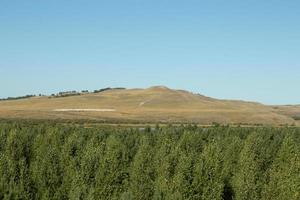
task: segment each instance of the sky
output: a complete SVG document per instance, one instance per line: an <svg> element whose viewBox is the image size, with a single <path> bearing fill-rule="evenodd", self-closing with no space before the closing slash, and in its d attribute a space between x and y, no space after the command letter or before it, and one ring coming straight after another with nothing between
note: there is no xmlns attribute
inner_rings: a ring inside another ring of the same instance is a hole
<svg viewBox="0 0 300 200"><path fill-rule="evenodd" d="M92 90L107 87L144 88L156 85L163 85L177 89L183 89L208 96L223 99L238 99L261 102L267 104L300 104L300 1L296 0L194 0L55 0L48 1L32 0L0 0L0 98L30 94L48 94L70 90Z"/></svg>

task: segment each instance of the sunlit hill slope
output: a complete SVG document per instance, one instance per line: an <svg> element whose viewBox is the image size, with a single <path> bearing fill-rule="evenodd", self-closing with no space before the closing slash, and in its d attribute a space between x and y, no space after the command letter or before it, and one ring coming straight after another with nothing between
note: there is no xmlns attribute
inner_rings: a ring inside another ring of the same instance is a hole
<svg viewBox="0 0 300 200"><path fill-rule="evenodd" d="M83 119L104 121L139 122L149 122L153 123L162 122L169 122L211 124L212 122L225 123L264 124L297 124L297 120L282 107L267 106L259 103L252 102L225 100L221 100L208 97L182 90L175 90L161 86L157 86L146 89L113 89L104 91L97 93L82 93L79 95L57 98L48 96L25 98L27 99L0 101L0 118L53 119ZM296 107L296 113L298 112Z"/></svg>

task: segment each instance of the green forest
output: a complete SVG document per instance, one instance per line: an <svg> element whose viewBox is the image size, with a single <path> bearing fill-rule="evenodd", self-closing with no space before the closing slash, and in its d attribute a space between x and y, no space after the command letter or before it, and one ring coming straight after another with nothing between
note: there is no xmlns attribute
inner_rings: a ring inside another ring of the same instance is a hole
<svg viewBox="0 0 300 200"><path fill-rule="evenodd" d="M97 126L89 128L78 125L43 122L39 123L23 122L0 122L0 199L55 199L59 200L70 199L97 199L146 200L150 199L159 200L167 199L174 200L184 199L215 200L252 200L256 199L279 200L300 200L300 129L295 127L232 127L228 126L210 127L199 127L191 125L140 128Z"/></svg>

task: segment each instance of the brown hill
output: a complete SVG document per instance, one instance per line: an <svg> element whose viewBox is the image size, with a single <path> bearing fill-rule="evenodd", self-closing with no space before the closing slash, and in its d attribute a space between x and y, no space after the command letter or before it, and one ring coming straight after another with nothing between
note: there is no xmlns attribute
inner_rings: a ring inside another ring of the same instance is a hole
<svg viewBox="0 0 300 200"><path fill-rule="evenodd" d="M275 112L281 115L289 116L289 117L293 118L296 122L297 125L300 125L300 105L285 105L283 106L275 106L271 107L275 110Z"/></svg>
<svg viewBox="0 0 300 200"><path fill-rule="evenodd" d="M213 122L225 123L272 124L292 124L296 122L292 117L284 112L279 112L280 109L258 103L241 101L224 100L220 100L182 90L175 90L162 86L158 86L145 89L120 89L108 90L98 93L86 93L75 96L55 98L51 97L34 97L26 99L7 101L0 101L0 118L14 118L57 119L83 119L129 121L144 122L191 122L205 124L209 124Z"/></svg>

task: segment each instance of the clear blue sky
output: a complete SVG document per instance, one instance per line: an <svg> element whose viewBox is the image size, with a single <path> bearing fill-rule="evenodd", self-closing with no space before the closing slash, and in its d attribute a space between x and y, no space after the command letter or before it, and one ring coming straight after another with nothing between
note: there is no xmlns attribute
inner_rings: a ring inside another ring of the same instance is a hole
<svg viewBox="0 0 300 200"><path fill-rule="evenodd" d="M63 0L40 1L36 0L0 0L0 97L16 96L34 93L50 94L56 92L66 90L96 89L109 86L144 87L155 85L165 85L172 88L185 89L218 98L258 101L269 104L300 104L300 0L294 0L195 0L94 0L71 1Z"/></svg>

